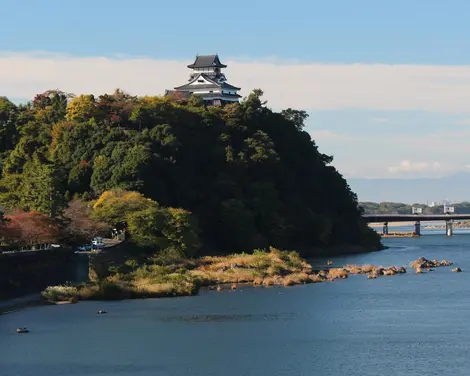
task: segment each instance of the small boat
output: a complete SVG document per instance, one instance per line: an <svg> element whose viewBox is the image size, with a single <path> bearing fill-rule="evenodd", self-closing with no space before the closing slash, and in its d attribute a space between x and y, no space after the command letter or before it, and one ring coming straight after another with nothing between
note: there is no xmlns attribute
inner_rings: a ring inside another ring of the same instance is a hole
<svg viewBox="0 0 470 376"><path fill-rule="evenodd" d="M29 333L29 330L25 327L21 327L23 328L17 328L16 331L18 333Z"/></svg>
<svg viewBox="0 0 470 376"><path fill-rule="evenodd" d="M99 310L95 313L100 314L105 314L108 312L104 310Z"/></svg>

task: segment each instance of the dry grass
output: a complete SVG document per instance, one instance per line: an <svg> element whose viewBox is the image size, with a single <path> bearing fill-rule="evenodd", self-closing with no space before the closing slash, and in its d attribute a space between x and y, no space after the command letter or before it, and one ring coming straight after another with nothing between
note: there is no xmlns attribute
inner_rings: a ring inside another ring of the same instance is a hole
<svg viewBox="0 0 470 376"><path fill-rule="evenodd" d="M135 265L131 271L113 274L105 279L92 284L73 286L60 286L50 287L41 294L47 299L53 301L100 300L111 300L156 297L185 296L196 294L201 286L211 286L218 285L217 291L223 291L222 284L232 284L232 289L236 289L238 283L250 283L256 286L290 286L299 284L316 283L348 278L349 274L364 274L370 279L383 275L395 275L399 273L406 273L406 269L402 267L391 266L387 268L379 267L372 265L347 265L343 268L339 267L312 273L312 266L302 259L297 252L279 250L271 247L268 251L258 249L251 254L238 254L217 257L209 256L194 260L182 260L160 263L154 260L150 265ZM444 260L441 265L448 262ZM435 259L431 263L436 264Z"/></svg>
<svg viewBox="0 0 470 376"><path fill-rule="evenodd" d="M326 279L327 278L320 274L311 274L313 275L309 275L310 284L311 283L317 283L325 281Z"/></svg>
<svg viewBox="0 0 470 376"><path fill-rule="evenodd" d="M343 268L333 268L328 271L328 277L327 275L328 280L344 279L348 278L348 272Z"/></svg>
<svg viewBox="0 0 470 376"><path fill-rule="evenodd" d="M270 277L268 277L263 279L263 285L267 286L271 286L274 285L274 279Z"/></svg>
<svg viewBox="0 0 470 376"><path fill-rule="evenodd" d="M207 284L232 283L252 283L255 285L290 285L294 284L307 283L312 269L311 265L301 258L297 252L282 251L271 247L268 252L261 250L257 250L252 254L238 254L218 257L208 256L196 261L197 267L189 272L191 275Z"/></svg>

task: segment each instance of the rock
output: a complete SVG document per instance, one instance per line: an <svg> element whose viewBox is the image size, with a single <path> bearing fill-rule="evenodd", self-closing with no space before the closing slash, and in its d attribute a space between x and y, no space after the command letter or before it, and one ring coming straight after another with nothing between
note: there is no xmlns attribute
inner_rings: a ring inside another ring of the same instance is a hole
<svg viewBox="0 0 470 376"><path fill-rule="evenodd" d="M453 269L452 268L452 272L462 272L462 270L458 267Z"/></svg>
<svg viewBox="0 0 470 376"><path fill-rule="evenodd" d="M377 267L376 274L379 275L384 275L385 271L385 269L380 267L378 269Z"/></svg>
<svg viewBox="0 0 470 376"><path fill-rule="evenodd" d="M233 283L231 287L232 290L236 290L237 288L237 287L236 283Z"/></svg>
<svg viewBox="0 0 470 376"><path fill-rule="evenodd" d="M426 269L435 268L433 267L448 266L452 264L452 262L451 261L443 260L444 261L440 262L437 260L427 260L425 257L421 257L416 260L412 261L410 264L411 267L417 269L417 268Z"/></svg>
<svg viewBox="0 0 470 376"><path fill-rule="evenodd" d="M416 269L416 274L421 274L422 273L422 269L419 267L417 268Z"/></svg>
<svg viewBox="0 0 470 376"><path fill-rule="evenodd" d="M401 266L403 267L398 268L398 273L406 273L407 272L405 267Z"/></svg>
<svg viewBox="0 0 470 376"><path fill-rule="evenodd" d="M219 286L217 288L218 293L219 292L223 291L223 287Z"/></svg>

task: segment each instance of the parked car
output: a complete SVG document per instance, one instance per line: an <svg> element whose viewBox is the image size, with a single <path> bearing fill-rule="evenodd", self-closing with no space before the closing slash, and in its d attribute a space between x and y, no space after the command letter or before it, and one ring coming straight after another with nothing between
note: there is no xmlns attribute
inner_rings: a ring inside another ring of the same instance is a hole
<svg viewBox="0 0 470 376"><path fill-rule="evenodd" d="M104 247L103 238L99 237L97 237L92 240L92 245L97 248L101 248Z"/></svg>
<svg viewBox="0 0 470 376"><path fill-rule="evenodd" d="M84 252L93 249L93 245L91 244L84 244L86 245L81 245L76 248L76 251Z"/></svg>

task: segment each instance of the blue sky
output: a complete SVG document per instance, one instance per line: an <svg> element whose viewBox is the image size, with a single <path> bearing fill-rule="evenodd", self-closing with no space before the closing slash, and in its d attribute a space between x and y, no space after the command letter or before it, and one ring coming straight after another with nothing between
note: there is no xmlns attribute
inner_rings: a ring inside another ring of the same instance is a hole
<svg viewBox="0 0 470 376"><path fill-rule="evenodd" d="M0 43L1 50L40 50L68 52L78 55L102 55L119 54L142 55L160 58L186 58L198 51L202 53L216 51L223 56L257 58L271 56L308 61L433 64L459 64L469 62L465 46L470 36L470 29L467 25L470 3L465 0L292 0L288 2L272 0L203 1L185 0L173 1L151 0L86 0L74 1L52 0L2 0L2 21L0 27L3 37Z"/></svg>
<svg viewBox="0 0 470 376"><path fill-rule="evenodd" d="M20 101L29 99L34 93L57 87L71 92L101 92L120 87L138 95L162 93L164 89L184 83L188 73L185 66L197 54L219 53L223 62L228 62L227 77L232 84L242 86L244 96L253 88L262 87L269 104L276 109L290 106L305 109L311 114L307 127L322 151L335 156L335 165L346 177L404 178L428 176L434 178L470 169L470 150L466 142L470 133L470 56L467 46L470 35L470 0L368 0L288 1L242 0L227 2L133 0L68 1L58 0L2 0L2 21L0 25L0 94Z"/></svg>

